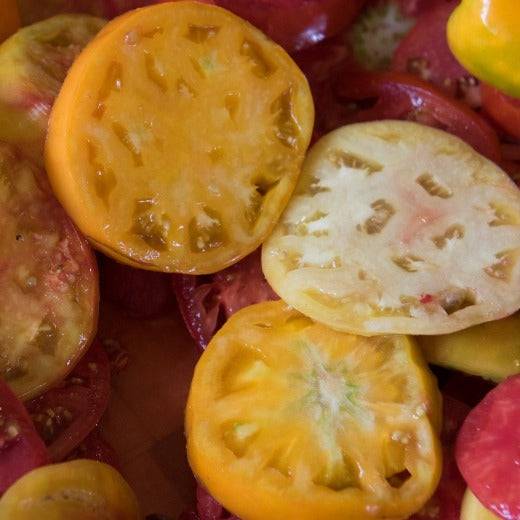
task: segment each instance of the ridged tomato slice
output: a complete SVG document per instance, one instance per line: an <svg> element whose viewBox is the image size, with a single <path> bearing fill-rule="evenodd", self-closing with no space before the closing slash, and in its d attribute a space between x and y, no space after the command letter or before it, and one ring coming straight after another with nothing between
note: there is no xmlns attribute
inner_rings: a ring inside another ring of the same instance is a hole
<svg viewBox="0 0 520 520"><path fill-rule="evenodd" d="M434 381L412 340L404 335L364 338L334 331L307 318L279 300L250 306L233 315L212 340L197 365L187 406L186 421L189 460L195 474L214 497L228 510L239 517L255 520L278 518L309 520L328 520L342 518L370 519L377 515L388 518L404 518L417 511L434 492L440 473L440 448L437 436L440 408L440 397Z"/></svg>

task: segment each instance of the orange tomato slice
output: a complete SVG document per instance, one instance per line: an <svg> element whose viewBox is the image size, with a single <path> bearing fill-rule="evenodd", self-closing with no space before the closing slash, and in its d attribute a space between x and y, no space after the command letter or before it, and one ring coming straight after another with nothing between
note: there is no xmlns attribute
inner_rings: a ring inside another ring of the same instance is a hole
<svg viewBox="0 0 520 520"><path fill-rule="evenodd" d="M210 343L196 367L187 407L186 424L189 460L195 474L214 497L237 516L248 520L283 519L287 520L405 518L419 510L433 493L438 483L441 459L436 431L440 409L438 389L413 340L406 336L386 336L367 338L334 331L305 317L282 302L261 303L244 309L232 316Z"/></svg>
<svg viewBox="0 0 520 520"><path fill-rule="evenodd" d="M2 0L0 7L0 43L16 31L20 25L20 20L18 8L16 0Z"/></svg>
<svg viewBox="0 0 520 520"><path fill-rule="evenodd" d="M157 5L131 12L109 24L73 65L52 112L46 149L46 166L56 194L75 222L97 247L117 260L148 269L169 272L209 273L219 271L255 250L271 231L293 191L311 135L314 115L313 103L306 79L290 57L251 25L223 9L197 2L176 2Z"/></svg>
<svg viewBox="0 0 520 520"><path fill-rule="evenodd" d="M0 520L56 520L73 518L79 520L141 520L138 503L131 489L119 473L109 465L91 460L75 460L69 462L41 467L26 474L8 489L0 500Z"/></svg>

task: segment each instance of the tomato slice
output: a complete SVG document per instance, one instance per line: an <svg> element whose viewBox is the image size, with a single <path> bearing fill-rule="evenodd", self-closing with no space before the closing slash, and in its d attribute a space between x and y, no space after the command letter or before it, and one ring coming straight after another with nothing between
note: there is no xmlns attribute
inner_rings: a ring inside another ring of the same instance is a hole
<svg viewBox="0 0 520 520"><path fill-rule="evenodd" d="M80 228L99 249L123 263L152 270L190 274L207 274L221 270L253 252L270 232L293 191L311 135L314 117L312 97L306 79L288 55L252 26L224 9L196 2L173 2L140 9L112 21L73 65L53 110L46 147L46 162L49 176L59 199Z"/></svg>
<svg viewBox="0 0 520 520"><path fill-rule="evenodd" d="M215 333L230 316L239 310L249 305L279 298L267 282L262 272L260 258L260 251L258 250L236 264L214 275L204 277L185 275L173 275L173 282L174 289L181 313L189 331L198 346L204 349Z"/></svg>
<svg viewBox="0 0 520 520"><path fill-rule="evenodd" d="M61 461L86 439L89 434L98 424L108 405L110 389L110 365L106 354L97 340L84 357L68 377L58 386L48 391L43 395L26 403L27 408L40 435L47 445L53 461Z"/></svg>
<svg viewBox="0 0 520 520"><path fill-rule="evenodd" d="M43 166L43 147L46 135L48 120L51 108L71 64L85 46L103 26L105 22L99 18L83 15L63 15L23 28L0 46L0 140L17 146L39 164Z"/></svg>
<svg viewBox="0 0 520 520"><path fill-rule="evenodd" d="M100 255L100 286L102 300L112 301L127 311L130 316L143 319L155 317L165 313L172 307L173 299L169 275L137 269L114 261L107 257Z"/></svg>
<svg viewBox="0 0 520 520"><path fill-rule="evenodd" d="M13 148L0 143L0 220L2 227L0 238L0 373L19 397L26 399L42 392L67 374L88 347L96 328L98 297L98 280L95 259L86 240L81 237L52 194L44 173L23 157Z"/></svg>
<svg viewBox="0 0 520 520"><path fill-rule="evenodd" d="M35 429L28 414L23 405L13 393L6 383L0 378L0 496L21 476L35 468L49 462L48 452Z"/></svg>
<svg viewBox="0 0 520 520"><path fill-rule="evenodd" d="M481 84L482 103L485 111L502 129L515 138L520 139L520 99L513 98L501 92L497 89L485 84Z"/></svg>
<svg viewBox="0 0 520 520"><path fill-rule="evenodd" d="M507 379L490 392L486 396L469 414L461 429L457 440L456 455L458 466L470 489L482 504L501 518L508 519L520 519L520 496L517 491L520 487L520 449L518 427L520 423L520 374Z"/></svg>
<svg viewBox="0 0 520 520"><path fill-rule="evenodd" d="M417 511L433 493L438 481L440 470L439 446L436 432L440 401L435 382L411 339L404 336L362 338L334 331L305 317L279 300L250 306L233 315L212 340L197 365L187 406L186 421L189 460L195 474L214 497L237 516L254 520L270 518L297 518L304 520L348 518L365 519L380 517L403 518Z"/></svg>
<svg viewBox="0 0 520 520"><path fill-rule="evenodd" d="M262 30L275 41L290 51L296 51L314 44L339 33L348 26L359 12L366 0L350 0L346 2L342 0L294 0L250 0L246 2L242 0L216 0L216 4L231 11L249 21Z"/></svg>
<svg viewBox="0 0 520 520"><path fill-rule="evenodd" d="M508 315L520 308L520 267L516 256L520 250L520 191L503 171L459 139L443 131L405 121L381 121L349 125L332 132L316 143L308 155L295 194L274 231L263 246L262 267L267 280L281 298L304 314L337 330L365 335L398 333L432 335L445 334ZM466 259L462 264L453 260L461 255Z"/></svg>
<svg viewBox="0 0 520 520"><path fill-rule="evenodd" d="M343 124L361 121L369 121L387 119L399 119L410 120L442 129L459 137L475 148L479 152L495 162L499 161L501 157L500 144L495 131L483 118L465 104L450 97L426 82L410 74L391 72L353 75L348 73L341 76L336 89L337 94L343 103L344 119Z"/></svg>
<svg viewBox="0 0 520 520"><path fill-rule="evenodd" d="M136 497L121 475L111 466L93 460L76 460L58 464L49 465L32 471L17 481L0 499L0 519L7 520L61 519L90 520L142 520Z"/></svg>

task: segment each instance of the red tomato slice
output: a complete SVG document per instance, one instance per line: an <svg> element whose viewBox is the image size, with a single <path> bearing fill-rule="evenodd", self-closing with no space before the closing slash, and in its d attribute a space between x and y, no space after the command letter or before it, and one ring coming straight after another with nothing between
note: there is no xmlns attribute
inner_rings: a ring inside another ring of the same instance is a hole
<svg viewBox="0 0 520 520"><path fill-rule="evenodd" d="M67 460L84 459L90 459L105 463L110 465L116 469L120 470L120 463L118 455L114 449L103 437L99 429L95 429L85 439L67 458Z"/></svg>
<svg viewBox="0 0 520 520"><path fill-rule="evenodd" d="M127 311L130 316L137 318L150 318L166 312L171 305L173 301L170 285L170 278L167 274L141 270L117 263L111 259L100 255L99 269L100 273L100 287L102 299L112 301Z"/></svg>
<svg viewBox="0 0 520 520"><path fill-rule="evenodd" d="M394 55L392 69L401 72L408 72L434 84L448 93L456 97L465 99L472 106L480 106L478 83L471 75L456 59L449 48L446 36L446 24L452 12L457 6L459 2L455 0L447 0L436 4L422 13L414 27L399 45Z"/></svg>
<svg viewBox="0 0 520 520"><path fill-rule="evenodd" d="M264 301L279 299L265 279L261 267L259 251L256 251L236 264L213 275L207 276L173 275L173 284L180 310L189 331L199 347L205 348L212 336L232 314L244 307Z"/></svg>
<svg viewBox="0 0 520 520"><path fill-rule="evenodd" d="M520 395L520 374L507 379L490 392L486 396L469 414L460 431L456 446L456 458L458 466L470 489L483 505L502 518L509 520L516 520L520 519Z"/></svg>
<svg viewBox="0 0 520 520"><path fill-rule="evenodd" d="M55 463L62 460L68 455L81 443L98 424L108 404L110 389L110 367L108 358L102 346L96 341L84 357L67 378L58 386L50 390L43 395L26 403L27 408L40 435L48 447L52 459Z"/></svg>
<svg viewBox="0 0 520 520"><path fill-rule="evenodd" d="M515 138L520 139L520 99L513 98L488 85L481 84L481 88L482 102L484 110L501 128Z"/></svg>
<svg viewBox="0 0 520 520"><path fill-rule="evenodd" d="M246 0L216 0L216 4L231 11L252 23L262 30L275 41L290 51L300 50L339 33L349 25L358 13L365 0Z"/></svg>
<svg viewBox="0 0 520 520"><path fill-rule="evenodd" d="M447 395L443 395L443 426L441 434L441 439L443 443L443 469L439 485L434 495L420 511L412 516L410 520L459 520L461 505L466 485L457 467L454 455L454 444L458 432L470 410L469 406Z"/></svg>
<svg viewBox="0 0 520 520"><path fill-rule="evenodd" d="M336 93L343 102L345 123L386 119L400 119L413 121L442 129L461 138L491 160L498 162L501 156L499 140L496 133L488 123L465 104L448 96L428 83L412 75L404 73L391 72L387 73L343 74L336 87Z"/></svg>
<svg viewBox="0 0 520 520"><path fill-rule="evenodd" d="M197 508L198 518L201 520L239 520L238 518L230 513L211 496L200 484L197 488Z"/></svg>
<svg viewBox="0 0 520 520"><path fill-rule="evenodd" d="M0 378L0 495L4 493L8 487L24 474L33 469L49 462L49 456L46 448L35 429L27 412L22 403L14 394L4 381Z"/></svg>
<svg viewBox="0 0 520 520"><path fill-rule="evenodd" d="M440 4L443 4L451 0L397 0L403 13L409 16L417 16L427 11Z"/></svg>

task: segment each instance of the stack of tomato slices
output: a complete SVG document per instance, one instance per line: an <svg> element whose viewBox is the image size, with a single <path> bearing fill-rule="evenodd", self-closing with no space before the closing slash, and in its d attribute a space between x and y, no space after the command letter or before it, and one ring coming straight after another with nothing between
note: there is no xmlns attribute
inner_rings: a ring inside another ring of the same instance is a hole
<svg viewBox="0 0 520 520"><path fill-rule="evenodd" d="M392 119L410 121L437 128L459 137L485 157L500 165L518 184L520 180L520 102L475 79L455 60L446 43L445 24L458 2L454 0L318 0L207 0L248 20L286 49L304 72L311 88L316 109L314 140L346 124ZM497 384L444 368L435 369L443 399L443 470L437 490L422 510L409 517L418 520L454 520L460 518L463 497L467 487L487 509L503 519L520 519L520 497L502 492L502 485L508 478L520 483L520 406L520 376L513 376ZM0 382L0 495L29 470L52 463L88 457L118 467L117 455L104 439L99 424L109 404L111 360L95 334L92 322L84 331L85 338L62 372L41 389L15 395L7 383ZM112 301L134 318L143 320L171 312L173 294L197 349L202 353L219 329L237 312L250 305L280 299L262 273L261 256L258 250L217 273L200 275L154 273L124 266L99 253L100 298ZM356 45L364 45L351 37L353 25L377 16L390 5L413 26L389 58L388 65L380 70L368 69L356 59ZM21 0L22 17L27 23L55 14L79 11L109 18L153 2L145 0L108 0L48 2ZM92 287L80 290L93 323L97 315L97 263L71 222L66 221L67 240L74 244L71 261ZM198 484L195 505L181 516L180 520L239 520ZM6 366L3 374L8 383L10 374L16 379L19 367ZM62 279L56 275L52 289L60 293ZM45 322L52 334L60 324ZM55 266L51 266L48 273L56 274ZM3 265L0 258L0 283ZM63 76L70 63L65 62Z"/></svg>

